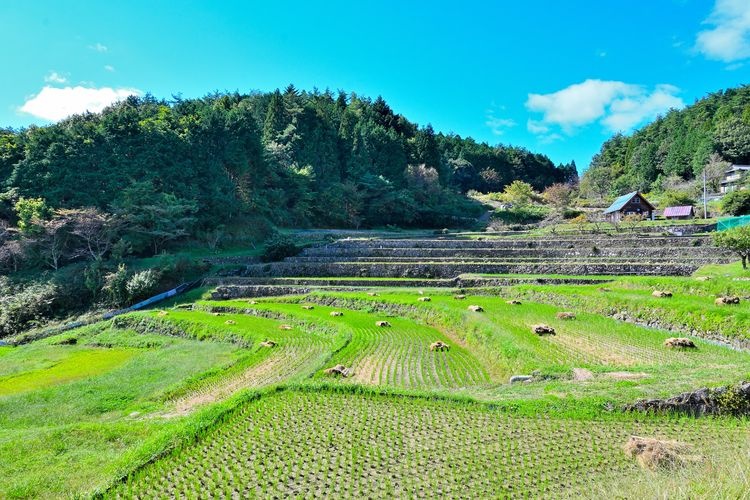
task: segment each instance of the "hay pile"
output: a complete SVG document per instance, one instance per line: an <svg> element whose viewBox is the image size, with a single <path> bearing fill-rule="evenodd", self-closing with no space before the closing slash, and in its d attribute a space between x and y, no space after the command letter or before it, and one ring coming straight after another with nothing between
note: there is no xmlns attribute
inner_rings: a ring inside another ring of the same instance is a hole
<svg viewBox="0 0 750 500"><path fill-rule="evenodd" d="M270 340L266 340L258 344L262 347L272 348L276 346L278 344L274 341Z"/></svg>
<svg viewBox="0 0 750 500"><path fill-rule="evenodd" d="M314 306L310 305L302 305L302 309L307 310L313 310L314 308Z"/></svg>
<svg viewBox="0 0 750 500"><path fill-rule="evenodd" d="M661 298L671 298L672 296L672 292L668 291L660 290L656 290L652 292L652 296L654 297Z"/></svg>
<svg viewBox="0 0 750 500"><path fill-rule="evenodd" d="M440 341L435 341L437 342L433 342L430 346L430 350L433 351L446 351L450 349L449 345L444 342Z"/></svg>
<svg viewBox="0 0 750 500"><path fill-rule="evenodd" d="M572 320L576 318L576 315L572 312L558 312L556 315L557 318L563 320Z"/></svg>
<svg viewBox="0 0 750 500"><path fill-rule="evenodd" d="M688 338L669 338L664 341L664 346L671 348L697 348L694 342Z"/></svg>
<svg viewBox="0 0 750 500"><path fill-rule="evenodd" d="M231 320L227 320L226 319L225 324L230 325L235 325L236 323L235 321L230 319Z"/></svg>
<svg viewBox="0 0 750 500"><path fill-rule="evenodd" d="M335 376L348 377L353 374L350 368L345 367L344 365L339 364L324 370L324 373L331 376Z"/></svg>
<svg viewBox="0 0 750 500"><path fill-rule="evenodd" d="M484 310L481 306L477 305L470 305L467 309L473 312L484 312Z"/></svg>
<svg viewBox="0 0 750 500"><path fill-rule="evenodd" d="M516 300L510 300L505 302L508 304L511 305L521 305L522 303L520 301Z"/></svg>
<svg viewBox="0 0 750 500"><path fill-rule="evenodd" d="M556 335L555 329L545 324L536 324L531 327L532 332L536 334L541 336L546 335Z"/></svg>
<svg viewBox="0 0 750 500"><path fill-rule="evenodd" d="M422 297L418 298L418 301L423 302L430 302L432 298L424 296L426 297Z"/></svg>
<svg viewBox="0 0 750 500"><path fill-rule="evenodd" d="M456 295L454 295L454 299L457 300L462 300L466 298L466 295L460 294Z"/></svg>
<svg viewBox="0 0 750 500"><path fill-rule="evenodd" d="M391 326L390 322L386 321L377 321L376 324L377 327L391 327Z"/></svg>
<svg viewBox="0 0 750 500"><path fill-rule="evenodd" d="M280 326L279 324L279 329L282 330L291 330L293 329L292 325L286 324L281 324Z"/></svg>
<svg viewBox="0 0 750 500"><path fill-rule="evenodd" d="M692 446L688 444L675 441L660 440L653 438L645 438L636 436L632 436L624 446L625 453L636 460L641 467L653 470L683 466L691 462L701 461L701 457L692 453Z"/></svg>
<svg viewBox="0 0 750 500"><path fill-rule="evenodd" d="M740 298L735 296L727 296L725 297L720 297L715 300L715 304L718 305L736 305L740 303Z"/></svg>
<svg viewBox="0 0 750 500"><path fill-rule="evenodd" d="M330 316L335 317L339 317L343 316L343 312L339 311L331 311L330 314Z"/></svg>

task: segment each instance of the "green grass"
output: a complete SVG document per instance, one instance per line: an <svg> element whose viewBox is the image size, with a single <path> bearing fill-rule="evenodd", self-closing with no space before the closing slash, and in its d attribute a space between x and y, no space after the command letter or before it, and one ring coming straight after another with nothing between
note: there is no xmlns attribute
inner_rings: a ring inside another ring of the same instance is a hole
<svg viewBox="0 0 750 500"><path fill-rule="evenodd" d="M74 348L65 348L66 353L56 360L35 358L35 363L43 363L47 366L0 377L0 396L15 394L64 383L100 374L118 367L134 356L136 352L130 349ZM5 360L4 370L14 363L9 355Z"/></svg>
<svg viewBox="0 0 750 500"><path fill-rule="evenodd" d="M450 295L434 293L428 303L419 302L416 292L382 293L376 297L356 292L327 293L313 295L315 302L329 303L392 314L406 314L434 324L463 344L482 364L497 384L490 389L473 391L481 398L515 397L602 398L623 402L638 398L670 395L701 386L736 382L740 378L750 374L750 357L746 354L694 338L699 347L696 351L671 351L663 346L664 339L675 335L669 332L634 326L597 315L579 312L577 318L571 321L557 319L555 314L563 308L527 302L520 306L508 305L505 297L489 296L469 296L464 300L456 300ZM509 386L505 384L511 375L528 374L538 370L545 382ZM543 322L555 328L557 336L540 337L532 333L530 326ZM571 380L572 368L585 368L593 372L594 379L584 382ZM483 314L466 311L468 304L478 304L486 310Z"/></svg>
<svg viewBox="0 0 750 500"><path fill-rule="evenodd" d="M728 471L727 457L735 457L746 471L749 438L745 421L731 418L695 419L637 415L605 410L640 398L665 397L703 386L719 386L750 378L750 355L702 340L699 334L709 330L740 339L750 323L749 302L731 307L714 306L714 297L724 294L748 295L745 273L736 266L716 266L698 272L711 278L614 277L604 285L525 285L465 292L466 300L457 300L445 289L381 288L376 296L363 292L329 291L300 296L224 301L207 300L204 288L154 310L134 313L13 348L0 346L0 498L85 496L106 489L106 497L241 496L547 496L649 496L647 486L659 480L660 495L706 496L706 481L677 481L663 474L642 472L620 449L630 434L677 439L694 444L715 471ZM644 322L655 319L678 326L699 345L696 351L672 351L662 345L674 333L618 321L607 316L624 309ZM745 482L717 473L717 490L731 496ZM330 378L322 370L339 363L353 369L351 378ZM555 327L556 336L538 337L529 328L539 322ZM536 372L532 383L508 384L509 376ZM448 352L430 352L430 344L438 339L452 346ZM566 322L554 316L561 310L575 310L578 318ZM574 367L591 371L590 380L573 380ZM671 289L673 299L652 298L653 289ZM520 307L505 303L510 297L523 297ZM195 301L194 309L168 307ZM469 304L482 305L484 312L468 311ZM690 470L709 475L703 464ZM376 321L388 321L391 327L377 327ZM269 339L276 347L260 346Z"/></svg>
<svg viewBox="0 0 750 500"><path fill-rule="evenodd" d="M206 343L169 337L157 348L134 348L144 339L134 332L103 330L99 332L89 328L82 330L77 346L52 345L54 338L14 348L4 353L1 366L4 374L12 374L18 380L26 380L26 391L0 395L0 486L0 497L66 497L75 492L83 493L105 485L121 471L133 466L132 454L143 447L145 442L163 433L173 435L187 423L139 416L164 410L163 395L184 384L187 379L214 367L233 362L240 350L232 344ZM92 353L127 353L128 357L116 365L95 372L89 368ZM59 367L71 358L79 362L70 368L81 377L52 384L43 372L59 373ZM99 343L117 345L111 349L87 347ZM75 356L79 352L88 356Z"/></svg>
<svg viewBox="0 0 750 500"><path fill-rule="evenodd" d="M305 310L298 304L263 302L253 305L240 301L233 301L227 304L244 310L249 307L264 311L271 311L302 320L333 325L345 325L351 337L350 341L335 354L328 364L332 366L340 364L353 369L353 375L341 382L382 385L420 389L428 388L439 389L450 387L458 389L487 384L490 380L487 372L473 355L437 329L426 326L409 319L317 305L313 310ZM436 341L448 342L451 347L449 351L436 352L430 351L430 344ZM391 326L386 328L376 326L378 321L388 321ZM329 314L335 310L345 313L342 317L333 317ZM205 302L209 306L220 306L228 303L218 302ZM325 377L320 371L315 377Z"/></svg>
<svg viewBox="0 0 750 500"><path fill-rule="evenodd" d="M139 471L106 496L114 498L148 497L161 498L204 496L232 497L347 496L363 498L435 496L492 497L592 496L591 486L639 476L643 473L620 449L631 434L680 439L695 446L700 453L710 456L729 450L748 452L747 429L735 422L719 420L603 419L516 416L471 403L341 393L284 391L244 405L238 413L196 442Z"/></svg>

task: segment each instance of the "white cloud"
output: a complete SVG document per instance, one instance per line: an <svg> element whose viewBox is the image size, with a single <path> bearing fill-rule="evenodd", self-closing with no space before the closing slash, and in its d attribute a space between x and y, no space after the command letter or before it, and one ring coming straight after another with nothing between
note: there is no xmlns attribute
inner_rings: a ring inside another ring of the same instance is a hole
<svg viewBox="0 0 750 500"><path fill-rule="evenodd" d="M87 112L99 112L112 103L122 100L131 95L141 95L140 90L129 88L116 88L104 87L100 88L79 86L58 88L49 86L45 86L39 93L31 97L20 107L20 111L49 121L57 121L72 115Z"/></svg>
<svg viewBox="0 0 750 500"><path fill-rule="evenodd" d="M486 111L486 119L485 123L491 130L493 134L498 136L503 135L505 131L509 128L515 127L517 124L513 119L497 117L493 108ZM493 106L500 110L505 110L504 106Z"/></svg>
<svg viewBox="0 0 750 500"><path fill-rule="evenodd" d="M628 131L639 124L652 119L663 112L673 108L681 108L684 104L682 99L674 95L680 90L671 85L657 85L652 94L644 93L631 97L626 97L614 100L609 107L609 113L601 121L610 131Z"/></svg>
<svg viewBox="0 0 750 500"><path fill-rule="evenodd" d="M44 77L44 81L48 83L66 83L68 79L64 76L55 71L51 71Z"/></svg>
<svg viewBox="0 0 750 500"><path fill-rule="evenodd" d="M573 84L559 91L547 94L529 94L526 106L530 111L543 114L541 119L530 119L527 123L527 129L534 134L548 134L554 125L570 136L579 128L597 122L610 131L624 131L653 118L671 108L678 108L684 105L683 101L675 95L680 90L670 85L658 85L650 92L644 86L617 81L608 81L589 79L579 83Z"/></svg>
<svg viewBox="0 0 750 500"><path fill-rule="evenodd" d="M97 52L103 53L108 51L108 47L99 42L96 43L88 46L88 48Z"/></svg>
<svg viewBox="0 0 750 500"><path fill-rule="evenodd" d="M527 124L527 128L531 133L536 134L544 134L549 132L549 126L544 123L544 122L531 119L528 119Z"/></svg>
<svg viewBox="0 0 750 500"><path fill-rule="evenodd" d="M717 0L713 10L703 24L712 25L712 28L699 32L696 39L696 49L710 59L718 60L729 63L750 58L750 2L746 0Z"/></svg>
<svg viewBox="0 0 750 500"><path fill-rule="evenodd" d="M505 119L493 117L488 117L485 123L491 130L494 135L502 135L506 129L514 127L517 123L511 119Z"/></svg>
<svg viewBox="0 0 750 500"><path fill-rule="evenodd" d="M105 64L104 69L109 72L114 72L115 70L115 68L111 65L106 65Z"/></svg>

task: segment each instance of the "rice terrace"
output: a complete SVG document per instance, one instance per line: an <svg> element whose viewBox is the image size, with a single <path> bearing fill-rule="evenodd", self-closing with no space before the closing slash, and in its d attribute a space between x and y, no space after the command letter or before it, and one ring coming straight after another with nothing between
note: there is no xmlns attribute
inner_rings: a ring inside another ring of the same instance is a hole
<svg viewBox="0 0 750 500"><path fill-rule="evenodd" d="M0 499L227 499L264 498L750 499L750 14L750 2L740 0L628 2L470 0L452 6L433 2L128 2L127 12L114 2L0 1L0 40L6 49L0 99Z"/></svg>

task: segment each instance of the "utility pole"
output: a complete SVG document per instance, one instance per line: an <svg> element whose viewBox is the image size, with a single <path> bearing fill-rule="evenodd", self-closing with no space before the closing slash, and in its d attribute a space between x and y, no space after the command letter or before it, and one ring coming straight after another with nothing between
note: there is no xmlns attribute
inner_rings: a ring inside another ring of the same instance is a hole
<svg viewBox="0 0 750 500"><path fill-rule="evenodd" d="M708 219L707 205L707 201L706 174L706 169L704 165L703 176L703 195L704 215L704 219Z"/></svg>

